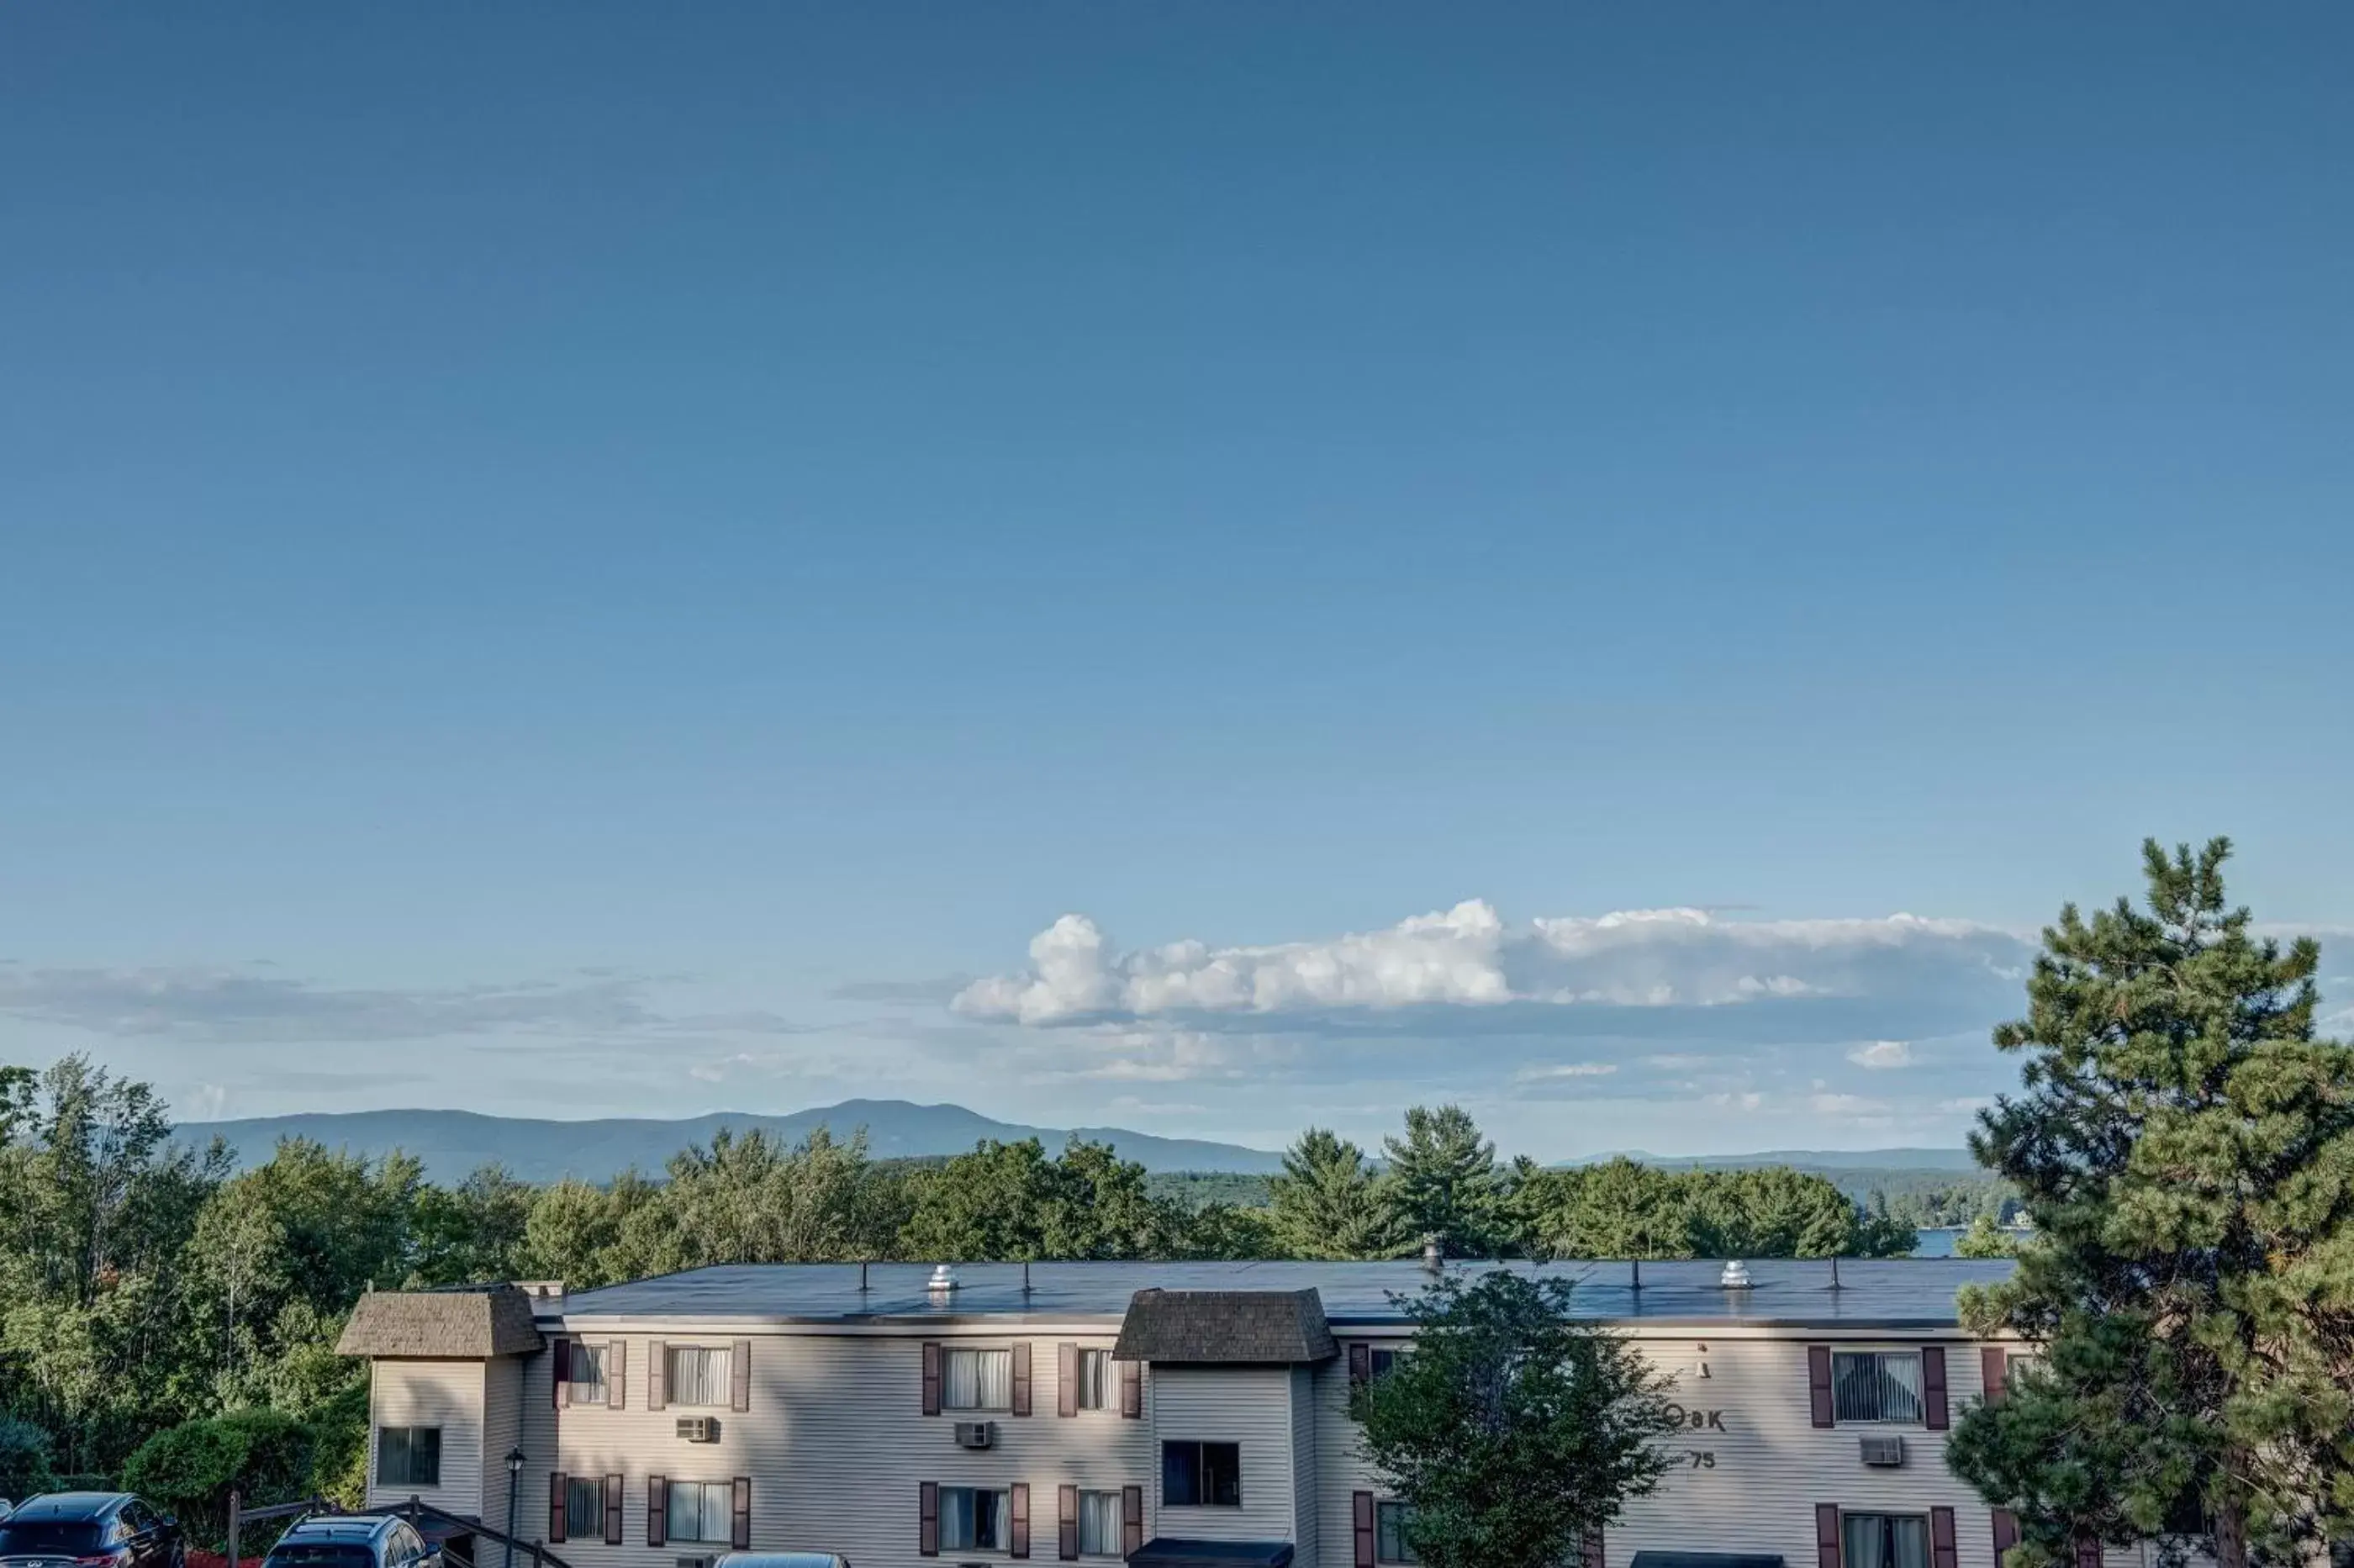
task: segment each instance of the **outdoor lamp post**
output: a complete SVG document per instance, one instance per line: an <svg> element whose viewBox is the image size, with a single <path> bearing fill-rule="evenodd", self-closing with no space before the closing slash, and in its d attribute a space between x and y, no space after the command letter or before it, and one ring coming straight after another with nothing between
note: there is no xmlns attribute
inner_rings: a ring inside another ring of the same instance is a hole
<svg viewBox="0 0 2354 1568"><path fill-rule="evenodd" d="M505 1552L504 1557L505 1568L514 1568L514 1542L517 1522L517 1493L520 1473L526 1460L525 1453L517 1446L510 1450L504 1458L509 1477L509 1504L507 1516Z"/></svg>

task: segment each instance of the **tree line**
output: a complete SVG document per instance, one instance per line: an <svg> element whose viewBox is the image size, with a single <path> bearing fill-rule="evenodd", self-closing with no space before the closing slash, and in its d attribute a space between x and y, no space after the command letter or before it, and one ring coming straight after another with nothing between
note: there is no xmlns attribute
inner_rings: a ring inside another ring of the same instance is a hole
<svg viewBox="0 0 2354 1568"><path fill-rule="evenodd" d="M1287 1154L1261 1204L1182 1201L1104 1143L989 1142L947 1160L876 1161L859 1133L841 1139L822 1128L790 1145L757 1131L682 1150L659 1174L531 1185L492 1165L445 1186L404 1152L373 1159L290 1139L265 1163L237 1172L224 1147L184 1148L155 1091L72 1056L44 1071L0 1068L0 1496L24 1497L48 1476L113 1477L156 1432L184 1421L238 1418L149 1458L186 1467L229 1450L263 1456L288 1484L356 1489L362 1370L332 1351L345 1317L362 1291L517 1278L562 1278L576 1289L717 1263L890 1259L1388 1258L1416 1255L1429 1239L1452 1256L1810 1256L1901 1253L1912 1245L1911 1228L1856 1206L1826 1180L1786 1171L1659 1171L1627 1160L1568 1171L1503 1160L1458 1107L1416 1107L1375 1156L1327 1130L1310 1129Z"/></svg>

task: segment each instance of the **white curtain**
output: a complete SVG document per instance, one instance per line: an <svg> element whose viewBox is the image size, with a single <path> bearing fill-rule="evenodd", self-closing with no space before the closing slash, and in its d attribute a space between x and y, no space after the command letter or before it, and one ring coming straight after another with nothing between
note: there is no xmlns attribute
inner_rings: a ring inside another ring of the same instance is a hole
<svg viewBox="0 0 2354 1568"><path fill-rule="evenodd" d="M680 1542L723 1542L729 1540L733 1501L731 1482L669 1481L665 1503L665 1532L668 1540Z"/></svg>
<svg viewBox="0 0 2354 1568"><path fill-rule="evenodd" d="M939 1544L942 1550L1004 1550L1005 1493L976 1489L942 1487L938 1493L938 1520Z"/></svg>
<svg viewBox="0 0 2354 1568"><path fill-rule="evenodd" d="M1878 1357L1881 1379L1881 1420L1901 1422L1919 1421L1924 1416L1921 1357L1913 1353L1887 1353Z"/></svg>
<svg viewBox="0 0 2354 1568"><path fill-rule="evenodd" d="M1930 1560L1927 1521L1919 1516L1896 1516L1890 1520L1893 1559L1889 1568L1928 1568Z"/></svg>
<svg viewBox="0 0 2354 1568"><path fill-rule="evenodd" d="M1011 1408L1011 1351L1006 1350L986 1351L953 1350L947 1352L945 1404L953 1409L999 1410Z"/></svg>
<svg viewBox="0 0 2354 1568"><path fill-rule="evenodd" d="M725 1347L668 1346L667 1354L665 1401L673 1405L725 1407L730 1404L731 1351Z"/></svg>
<svg viewBox="0 0 2354 1568"><path fill-rule="evenodd" d="M1929 1548L1926 1519L1910 1515L1846 1514L1842 1520L1843 1568L1929 1568Z"/></svg>
<svg viewBox="0 0 2354 1568"><path fill-rule="evenodd" d="M1109 1352L1101 1350L1087 1349L1079 1351L1077 1404L1080 1409L1095 1410L1107 1408L1107 1372L1109 1362Z"/></svg>
<svg viewBox="0 0 2354 1568"><path fill-rule="evenodd" d="M1079 1550L1082 1555L1117 1556L1122 1554L1122 1508L1120 1493L1113 1491L1081 1492L1079 1502Z"/></svg>

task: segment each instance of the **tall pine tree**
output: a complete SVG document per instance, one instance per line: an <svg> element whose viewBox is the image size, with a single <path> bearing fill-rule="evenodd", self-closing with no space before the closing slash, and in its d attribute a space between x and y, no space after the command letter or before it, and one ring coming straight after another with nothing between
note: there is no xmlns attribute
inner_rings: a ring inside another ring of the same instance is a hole
<svg viewBox="0 0 2354 1568"><path fill-rule="evenodd" d="M2198 853L2146 843L2147 913L2124 901L2085 921L2072 905L2048 930L2029 986L2029 1017L1997 1029L1995 1044L2024 1057L2021 1091L1984 1114L1971 1146L1979 1161L2016 1183L2037 1228L2011 1282L1965 1297L1964 1311L1978 1331L2023 1334L2037 1352L2004 1396L1967 1412L1948 1449L1948 1462L1992 1503L2018 1514L2027 1562L2062 1560L2086 1536L2118 1543L2156 1537L2166 1556L2211 1550L2223 1568L2321 1557L2354 1511L2354 1050L2315 1036L2317 944L2258 938L2246 910L2227 908L2221 871L2230 845L2218 838Z"/></svg>
<svg viewBox="0 0 2354 1568"><path fill-rule="evenodd" d="M1390 1180L1373 1170L1359 1147L1324 1128L1310 1128L1283 1156L1283 1171L1270 1180L1270 1228L1275 1247L1282 1256L1330 1260L1383 1259L1399 1256L1411 1250L1416 1241L1398 1211Z"/></svg>
<svg viewBox="0 0 2354 1568"><path fill-rule="evenodd" d="M1447 1257L1488 1256L1500 1251L1501 1233L1508 1227L1506 1176L1496 1161L1495 1151L1468 1113L1451 1103L1436 1109L1416 1106L1405 1112L1405 1136L1385 1139L1384 1149L1402 1212L1412 1231L1437 1240Z"/></svg>

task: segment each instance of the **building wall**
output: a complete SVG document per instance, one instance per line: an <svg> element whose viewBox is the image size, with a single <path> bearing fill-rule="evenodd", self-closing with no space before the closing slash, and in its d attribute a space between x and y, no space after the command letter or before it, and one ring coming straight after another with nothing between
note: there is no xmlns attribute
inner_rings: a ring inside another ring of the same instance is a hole
<svg viewBox="0 0 2354 1568"><path fill-rule="evenodd" d="M522 1387L525 1367L522 1358L510 1356L491 1361L485 1365L481 1467L481 1518L485 1524L503 1531L506 1526L509 1480L504 1457L520 1444L522 1434ZM519 1488L514 1512L518 1530L528 1521Z"/></svg>
<svg viewBox="0 0 2354 1568"><path fill-rule="evenodd" d="M1109 1349L1117 1330L1094 1323L1065 1329L1027 1326L1020 1336L961 1330L938 1333L690 1331L687 1327L576 1336L587 1342L625 1341L625 1404L620 1409L553 1406L551 1354L532 1357L524 1375L525 1535L546 1532L551 1471L623 1477L623 1545L572 1541L557 1549L576 1568L671 1568L678 1559L727 1551L727 1543L647 1545L648 1477L715 1481L751 1478L753 1549L838 1551L862 1568L934 1562L918 1556L919 1485L1029 1487L1033 1561L1057 1560L1057 1487L1069 1483L1092 1491L1142 1486L1149 1510L1159 1470L1150 1414L1158 1379L1146 1372L1146 1418L1125 1419L1113 1408L1058 1416L1059 1343ZM922 1414L922 1343L1009 1348L1018 1337L1031 1344L1032 1415L955 1411ZM741 1338L751 1344L750 1411L647 1408L652 1342L730 1344ZM995 1422L994 1447L968 1452L954 1443L954 1424L981 1418ZM716 1443L686 1443L674 1436L678 1417L707 1414L719 1424ZM944 1552L942 1564L989 1554Z"/></svg>
<svg viewBox="0 0 2354 1568"><path fill-rule="evenodd" d="M367 1465L368 1499L371 1505L400 1501L414 1494L426 1503L465 1515L479 1516L482 1494L485 1362L479 1361L443 1361L381 1360L372 1364ZM440 1430L440 1487L378 1486L376 1451L378 1433L386 1426L438 1426Z"/></svg>
<svg viewBox="0 0 2354 1568"><path fill-rule="evenodd" d="M1319 1517L1320 1478L1320 1468L1318 1371L1304 1365L1291 1370L1288 1393L1291 1427L1294 1531L1290 1537L1296 1544L1296 1563L1311 1566L1318 1562L1321 1523Z"/></svg>
<svg viewBox="0 0 2354 1568"><path fill-rule="evenodd" d="M1191 1439L1236 1443L1240 1447L1241 1507L1173 1507L1159 1497L1149 1533L1198 1540L1276 1541L1293 1537L1295 1481L1292 1467L1291 1376L1288 1368L1156 1368L1151 1405L1154 1437L1160 1442ZM1152 1485L1157 1498L1160 1479L1156 1464Z"/></svg>

